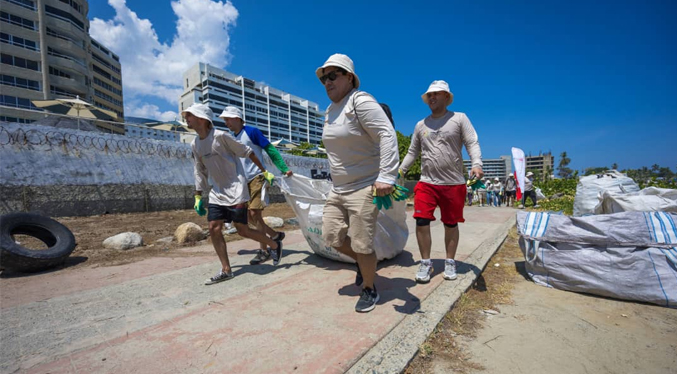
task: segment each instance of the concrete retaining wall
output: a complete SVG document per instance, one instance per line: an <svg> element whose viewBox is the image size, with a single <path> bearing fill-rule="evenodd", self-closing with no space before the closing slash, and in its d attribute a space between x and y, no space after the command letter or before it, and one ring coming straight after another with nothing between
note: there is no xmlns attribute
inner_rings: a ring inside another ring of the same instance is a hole
<svg viewBox="0 0 677 374"><path fill-rule="evenodd" d="M0 214L20 211L35 212L51 216L76 216L131 212L189 209L193 206L193 167L189 144L148 139L136 139L123 136L26 124L0 123ZM310 177L328 171L327 159L322 159L283 155L286 163L294 173ZM281 202L285 199L277 187L270 189L270 202ZM280 174L265 155L263 162L270 171Z"/></svg>

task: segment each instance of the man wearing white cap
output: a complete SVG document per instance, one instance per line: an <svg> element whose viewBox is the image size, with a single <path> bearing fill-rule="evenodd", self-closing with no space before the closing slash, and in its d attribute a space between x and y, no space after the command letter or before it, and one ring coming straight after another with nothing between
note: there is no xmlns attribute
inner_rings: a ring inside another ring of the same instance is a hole
<svg viewBox="0 0 677 374"><path fill-rule="evenodd" d="M209 231L212 243L221 263L221 270L214 276L206 280L205 284L209 285L231 279L233 275L230 265L225 241L222 233L224 222L232 222L240 235L269 245L274 249L281 248L281 244L256 231L249 228L247 224L247 209L246 204L249 199L245 174L240 157L247 157L267 175L272 174L266 171L256 154L247 146L239 142L226 132L215 129L212 122L213 112L207 105L195 103L181 113L190 128L196 131L197 135L191 144L195 171L195 211L202 216L208 213ZM209 205L206 212L202 192L209 189L209 179L212 184L209 196Z"/></svg>
<svg viewBox="0 0 677 374"><path fill-rule="evenodd" d="M422 259L419 269L415 276L416 282L429 283L432 272L431 251L432 242L430 230L430 222L435 220L434 211L438 205L441 211L441 219L445 228L445 250L446 254L444 278L450 280L457 278L454 259L459 241L458 222L464 222L463 214L465 191L465 183L462 150L464 144L471 159L472 166L470 176L479 179L483 176L481 153L477 133L465 113L448 111L447 107L453 102L453 96L446 81L438 80L433 81L421 99L430 107L431 115L418 122L414 130L409 150L400 167L402 176L421 154L421 177L414 190L414 204L417 240Z"/></svg>
<svg viewBox="0 0 677 374"><path fill-rule="evenodd" d="M356 286L362 284L362 292L354 310L358 312L368 312L374 309L379 297L374 283L377 261L373 246L378 207L373 204L374 196L383 197L391 193L396 180L399 157L395 130L378 102L366 92L358 91L360 80L355 71L353 61L346 55L334 54L315 72L331 101L326 113L322 138L327 151L332 179L334 184L323 211L323 237L327 245L355 260L357 264Z"/></svg>
<svg viewBox="0 0 677 374"><path fill-rule="evenodd" d="M538 208L539 206L537 203L537 197L535 192L533 188L533 176L535 175L530 171L526 173L525 180L524 193L522 197L522 203L519 208L522 209L525 207L527 197L530 197L534 208Z"/></svg>
<svg viewBox="0 0 677 374"><path fill-rule="evenodd" d="M236 140L251 148L259 160L263 160L263 154L264 150L282 174L290 177L293 173L288 168L281 155L258 128L245 125L241 110L233 106L227 106L219 117L224 119L228 128L235 134ZM272 180L266 181L258 166L254 164L250 158L241 158L246 176L250 198L248 205L249 218L254 224L259 232L268 235L271 239L280 242L284 239L285 233L275 231L264 222L262 214L265 204L262 195L266 182L271 185ZM264 262L271 257L271 253L262 242L261 247L256 256L249 262L253 265ZM282 245L273 254L273 264L278 265L282 257Z"/></svg>
<svg viewBox="0 0 677 374"><path fill-rule="evenodd" d="M494 180L492 187L493 187L494 195L494 206L496 207L500 207L501 205L501 201L503 194L503 189L504 189L503 185L498 177L495 177Z"/></svg>

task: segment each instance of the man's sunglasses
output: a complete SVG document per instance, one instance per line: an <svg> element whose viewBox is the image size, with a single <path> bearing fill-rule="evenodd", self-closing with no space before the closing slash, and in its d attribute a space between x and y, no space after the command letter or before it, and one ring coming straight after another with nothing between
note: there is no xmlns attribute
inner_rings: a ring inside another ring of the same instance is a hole
<svg viewBox="0 0 677 374"><path fill-rule="evenodd" d="M332 81L332 82L336 80L338 76L339 72L340 73L344 75L346 73L338 70L336 70L329 72L330 73L324 75L319 78L322 84L325 84L327 80Z"/></svg>

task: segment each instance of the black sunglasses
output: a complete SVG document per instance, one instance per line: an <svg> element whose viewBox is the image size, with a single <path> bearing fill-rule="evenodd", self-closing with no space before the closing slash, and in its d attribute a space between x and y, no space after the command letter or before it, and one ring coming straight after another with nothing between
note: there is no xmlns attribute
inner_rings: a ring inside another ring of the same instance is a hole
<svg viewBox="0 0 677 374"><path fill-rule="evenodd" d="M337 79L338 75L338 73L345 75L346 72L344 72L339 70L335 70L330 72L329 73L324 75L319 78L322 84L325 84L327 80L334 81Z"/></svg>

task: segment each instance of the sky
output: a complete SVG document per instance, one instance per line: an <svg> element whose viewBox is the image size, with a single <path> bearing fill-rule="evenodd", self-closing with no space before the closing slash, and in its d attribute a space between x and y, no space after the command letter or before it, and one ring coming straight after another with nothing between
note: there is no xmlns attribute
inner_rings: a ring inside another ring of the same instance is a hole
<svg viewBox="0 0 677 374"><path fill-rule="evenodd" d="M305 0L237 0L229 1L191 0L162 1L132 0L89 0L90 35L119 55L122 63L125 115L170 120L177 116L182 73L197 62L205 62L327 107L330 101L314 72L332 53L345 53L352 58L363 89L392 109L396 130L410 136L417 122L431 113L420 97L433 80L447 80L455 100L448 109L466 113L478 134L484 160L510 154L512 146L520 148L528 155L551 152L558 167L561 152L566 152L573 170L617 164L620 170L657 164L677 171L677 21L677 1L668 0L606 1L504 0L399 2L388 0L326 2Z"/></svg>

